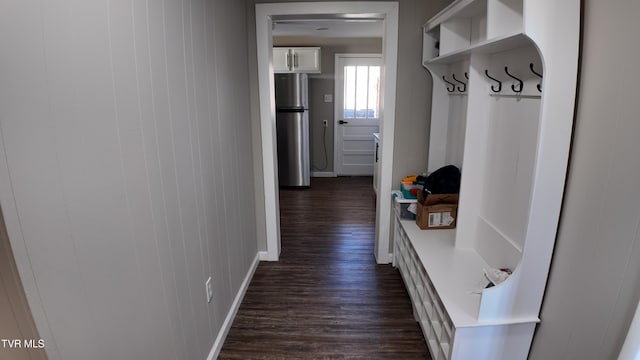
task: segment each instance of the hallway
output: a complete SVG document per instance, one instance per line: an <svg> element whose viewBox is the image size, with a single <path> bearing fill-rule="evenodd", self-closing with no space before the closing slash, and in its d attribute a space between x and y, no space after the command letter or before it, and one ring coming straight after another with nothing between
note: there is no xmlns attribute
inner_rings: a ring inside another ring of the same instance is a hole
<svg viewBox="0 0 640 360"><path fill-rule="evenodd" d="M279 262L260 262L220 354L219 359L276 359L329 358L333 359L376 358L429 359L429 355L419 327L413 318L410 302L398 271L390 265L376 265L374 255L375 198L371 185L371 177L344 177L340 178L313 178L310 190L280 189L282 251Z"/></svg>

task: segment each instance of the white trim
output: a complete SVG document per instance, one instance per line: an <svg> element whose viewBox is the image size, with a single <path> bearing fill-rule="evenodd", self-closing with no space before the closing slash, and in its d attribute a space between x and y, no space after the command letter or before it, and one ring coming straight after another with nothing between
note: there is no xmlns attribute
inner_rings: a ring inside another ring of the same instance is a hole
<svg viewBox="0 0 640 360"><path fill-rule="evenodd" d="M235 317L248 287L258 265L260 257L260 253L257 253L239 289L228 313L209 354L207 360L217 359Z"/></svg>
<svg viewBox="0 0 640 360"><path fill-rule="evenodd" d="M262 148L261 147L263 178L263 189L265 209L265 224L268 258L278 261L280 250L280 229L277 171L277 150L275 120L275 96L273 90L274 86L272 60L272 26L270 6L257 4L256 9L256 42L257 52L260 128Z"/></svg>
<svg viewBox="0 0 640 360"><path fill-rule="evenodd" d="M262 261L277 261L277 259L272 259L269 257L269 253L266 251L259 251L258 254L259 260Z"/></svg>
<svg viewBox="0 0 640 360"><path fill-rule="evenodd" d="M313 177L336 177L335 173L333 172L312 172L311 175Z"/></svg>
<svg viewBox="0 0 640 360"><path fill-rule="evenodd" d="M381 101L384 117L381 121L381 139L385 142L380 155L381 161L380 166L385 169L392 169L393 161L397 60L399 3L390 1L356 1L352 2L325 2L256 4L256 42L258 73L260 132L262 142L260 163L264 174L265 218L268 259L278 260L280 251L279 205L277 176L275 115L273 87L272 44L272 17L280 15L303 15L326 14L329 8L333 14L379 14L385 23L383 41L384 73L383 77L384 95ZM391 215L391 196L379 196L376 201L376 239L375 256L378 263L389 263L389 234ZM384 171L380 178L380 194L391 194L392 173Z"/></svg>
<svg viewBox="0 0 640 360"><path fill-rule="evenodd" d="M389 11L385 20L385 32L383 41L384 73L383 79L384 95L381 101L381 106L380 133L381 147L380 150L380 169L393 169L393 158L395 123L396 93L398 42L398 20L399 14L398 3L394 3L393 10ZM389 252L390 236L391 211L392 171L381 171L380 176L380 185L376 199L376 208L375 255L377 263L385 264L390 262Z"/></svg>

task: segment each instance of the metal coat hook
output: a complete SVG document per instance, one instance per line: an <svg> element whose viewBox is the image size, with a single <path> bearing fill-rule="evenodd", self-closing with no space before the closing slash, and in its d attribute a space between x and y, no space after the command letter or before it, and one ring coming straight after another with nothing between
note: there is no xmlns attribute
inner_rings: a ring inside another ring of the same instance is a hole
<svg viewBox="0 0 640 360"><path fill-rule="evenodd" d="M495 78L489 75L488 70L485 69L485 75L490 79L496 82L497 84L497 89L493 86L495 85L491 85L491 90L496 93L501 92L502 82Z"/></svg>
<svg viewBox="0 0 640 360"><path fill-rule="evenodd" d="M447 86L446 88L448 92L453 92L455 89L456 85L453 83L447 80L443 74L442 78L447 84L451 85L451 89Z"/></svg>
<svg viewBox="0 0 640 360"><path fill-rule="evenodd" d="M460 86L457 86L458 91L461 92L465 92L467 84L459 80L455 77L455 74L452 74L452 78L457 82L463 85L463 86L461 89Z"/></svg>
<svg viewBox="0 0 640 360"><path fill-rule="evenodd" d="M522 91L523 89L523 81L520 79L514 76L508 72L508 68L509 67L505 66L505 72L508 76L512 78L518 82L518 86L515 85L517 84L512 84L511 87L513 91L517 93Z"/></svg>
<svg viewBox="0 0 640 360"><path fill-rule="evenodd" d="M534 70L534 64L532 63L530 63L530 70L536 75L542 79L543 77L543 75L539 73ZM538 83L537 86L536 86L539 92L542 92L541 83Z"/></svg>

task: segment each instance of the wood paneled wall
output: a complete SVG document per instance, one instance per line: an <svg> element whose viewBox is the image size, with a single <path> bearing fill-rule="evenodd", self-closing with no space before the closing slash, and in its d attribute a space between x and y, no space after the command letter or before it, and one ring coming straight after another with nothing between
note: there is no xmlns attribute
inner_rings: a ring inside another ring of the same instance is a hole
<svg viewBox="0 0 640 360"><path fill-rule="evenodd" d="M5 1L0 12L0 79L0 198L16 258L35 320L51 359L202 359L207 356L234 297L257 252L248 96L246 10L244 1L167 0L161 1L129 0ZM212 275L215 301L208 305L205 294L205 279Z"/></svg>

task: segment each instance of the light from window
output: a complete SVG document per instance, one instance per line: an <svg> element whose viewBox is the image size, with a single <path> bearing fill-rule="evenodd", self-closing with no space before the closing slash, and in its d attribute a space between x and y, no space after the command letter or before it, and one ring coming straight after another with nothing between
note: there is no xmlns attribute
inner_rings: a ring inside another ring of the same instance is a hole
<svg viewBox="0 0 640 360"><path fill-rule="evenodd" d="M344 105L343 114L344 118L371 119L377 119L379 116L379 97L380 75L380 66L344 66L344 97L343 101Z"/></svg>

